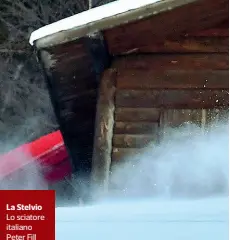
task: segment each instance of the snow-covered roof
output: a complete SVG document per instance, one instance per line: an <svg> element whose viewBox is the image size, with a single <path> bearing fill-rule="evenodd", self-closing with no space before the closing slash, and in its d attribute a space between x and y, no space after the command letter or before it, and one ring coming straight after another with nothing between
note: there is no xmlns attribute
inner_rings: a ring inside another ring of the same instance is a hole
<svg viewBox="0 0 230 240"><path fill-rule="evenodd" d="M139 19L145 18L152 15L155 15L161 12L168 11L176 7L184 5L191 2L198 1L196 0L127 0L119 0L108 4L94 8L64 19L59 21L43 27L33 32L30 37L30 43L32 46L36 40L36 48L42 48L55 45L62 43L71 41L95 32L111 28L126 23Z"/></svg>

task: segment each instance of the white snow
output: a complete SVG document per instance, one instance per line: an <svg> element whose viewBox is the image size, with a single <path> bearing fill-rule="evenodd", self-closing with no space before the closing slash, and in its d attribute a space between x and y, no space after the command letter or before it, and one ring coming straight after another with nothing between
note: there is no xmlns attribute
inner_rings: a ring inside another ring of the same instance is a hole
<svg viewBox="0 0 230 240"><path fill-rule="evenodd" d="M54 56L48 52L44 50L41 52L41 54L42 60L45 68L48 70L53 67L54 67L57 61L58 60L55 60Z"/></svg>
<svg viewBox="0 0 230 240"><path fill-rule="evenodd" d="M32 45L34 41L38 39L55 33L73 28L76 28L86 24L90 23L106 18L123 13L129 11L133 9L139 8L155 2L158 2L160 0L153 0L129 1L119 0L119 1L108 4L88 10L70 17L64 19L54 23L41 28L39 30L32 33L30 38L30 42Z"/></svg>
<svg viewBox="0 0 230 240"><path fill-rule="evenodd" d="M196 0L185 0L181 1L175 0L134 0L136 1L128 0L119 0L108 4L94 8L64 19L59 21L43 27L35 31L31 34L29 42L32 46L35 41L40 39L45 38L37 47L44 47L48 45L52 45L61 42L65 42L97 31L111 27L114 25L118 25L127 21L138 19L151 15L156 14L162 11L169 10L174 7L182 5ZM65 33L61 34L61 32L73 29L75 33L70 33L69 35ZM132 16L127 18L128 14L132 15L136 10L138 13ZM62 35L50 37L51 35L59 33ZM116 20L121 19L118 21Z"/></svg>
<svg viewBox="0 0 230 240"><path fill-rule="evenodd" d="M104 204L86 207L65 207L56 209L56 240L73 240L77 239L92 240L142 240L213 240L228 240L228 197L225 198L209 198L197 200L145 200L137 202L128 202L113 204Z"/></svg>
<svg viewBox="0 0 230 240"><path fill-rule="evenodd" d="M74 240L78 239L83 240L228 240L228 150L229 143L228 124L225 123L216 125L214 121L212 128L208 133L203 133L201 128L192 125L176 129L167 130L168 135L162 143L158 150L151 150L143 152L136 170L125 164L119 166L120 171L115 174L115 182L121 187L127 187L126 194L126 201L121 201L122 197L118 198L112 197L97 205L84 207L65 207L56 209L56 240ZM152 199L132 200L132 191L137 194L137 198L142 197L142 189L144 192L153 192L153 184L156 183L158 190ZM158 159L159 164L153 164L153 159ZM143 173L137 171L142 169ZM132 161L136 160L132 156ZM131 189L131 195L128 194Z"/></svg>

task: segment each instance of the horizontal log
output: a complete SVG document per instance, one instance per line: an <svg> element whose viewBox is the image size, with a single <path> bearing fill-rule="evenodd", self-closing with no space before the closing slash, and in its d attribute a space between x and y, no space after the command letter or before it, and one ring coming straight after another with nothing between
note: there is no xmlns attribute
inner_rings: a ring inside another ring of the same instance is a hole
<svg viewBox="0 0 230 240"><path fill-rule="evenodd" d="M192 123L204 128L210 127L212 124L221 123L224 121L228 120L228 110L220 109L167 109L169 110L164 110L161 115L160 123L160 127L161 133L164 128L171 127L178 127L183 125L186 123Z"/></svg>
<svg viewBox="0 0 230 240"><path fill-rule="evenodd" d="M146 91L142 90L121 90L117 92L115 102L117 107L124 107L129 108L133 107L148 108L183 108L187 109L198 108L212 108L219 107L228 108L229 102L229 94L227 90L161 90L163 91L151 90Z"/></svg>
<svg viewBox="0 0 230 240"><path fill-rule="evenodd" d="M157 135L151 134L142 134L136 135L138 134L133 135L129 134L115 134L113 137L113 147L122 148L142 148L147 146L148 144L153 143L157 143L158 137Z"/></svg>
<svg viewBox="0 0 230 240"><path fill-rule="evenodd" d="M154 42L147 46L141 47L131 52L142 53L160 53L158 52L165 53L218 53L228 53L229 47L229 38L227 37L218 38L204 37L183 37L185 38L181 38L173 40L166 40L158 43L158 42L154 43Z"/></svg>
<svg viewBox="0 0 230 240"><path fill-rule="evenodd" d="M151 108L153 109L145 108L122 108L116 107L115 114L115 121L119 121L136 122L147 122L145 121L157 123L159 121L160 115L160 111L159 109Z"/></svg>
<svg viewBox="0 0 230 240"><path fill-rule="evenodd" d="M229 116L229 109L208 109L206 114L206 118L205 121L206 125L210 125L218 123L218 124L226 121L227 120L228 122Z"/></svg>
<svg viewBox="0 0 230 240"><path fill-rule="evenodd" d="M207 37L228 37L229 35L229 28L227 25L221 28L214 28L201 31L195 32L188 34L188 36L192 36Z"/></svg>
<svg viewBox="0 0 230 240"><path fill-rule="evenodd" d="M113 66L119 70L124 69L135 69L133 68L142 69L148 71L153 68L155 71L176 70L196 70L200 69L207 70L229 70L229 58L228 54L223 53L213 54L204 54L200 53L200 54L153 54L143 55L145 54L133 55L128 55L124 57L119 57L114 59Z"/></svg>
<svg viewBox="0 0 230 240"><path fill-rule="evenodd" d="M115 122L114 130L114 134L145 134L143 133L152 134L157 134L158 130L158 123L146 122L140 122L136 123L130 122Z"/></svg>
<svg viewBox="0 0 230 240"><path fill-rule="evenodd" d="M127 69L120 69L117 78L117 88L122 89L175 89L199 88L212 89L229 89L229 71L225 70L219 71L211 71L213 70L205 71L192 71L176 70L156 71L152 69L146 71L138 69L134 69L129 68Z"/></svg>
<svg viewBox="0 0 230 240"><path fill-rule="evenodd" d="M126 160L127 161L132 159L133 157L138 158L143 153L144 149L130 148L113 148L112 155L112 162L117 162Z"/></svg>
<svg viewBox="0 0 230 240"><path fill-rule="evenodd" d="M228 0L220 1L222 0L216 1L204 0L202 1L198 1L176 8L152 16L148 18L133 22L113 28L109 29L105 31L105 37L108 44L109 52L113 55L122 54L150 43L157 40L162 40L171 37L175 37L183 35L186 33L201 31L216 26L224 20L227 19L229 14L228 9Z"/></svg>
<svg viewBox="0 0 230 240"><path fill-rule="evenodd" d="M166 126L171 127L178 127L186 123L193 123L200 126L202 125L203 118L208 109L168 109L163 111L162 112L160 122L161 129Z"/></svg>
<svg viewBox="0 0 230 240"><path fill-rule="evenodd" d="M220 24L215 25L214 24L212 28L205 29L201 31L191 32L188 34L186 35L191 36L208 36L212 37L229 36L229 21L227 17L226 19L219 23Z"/></svg>

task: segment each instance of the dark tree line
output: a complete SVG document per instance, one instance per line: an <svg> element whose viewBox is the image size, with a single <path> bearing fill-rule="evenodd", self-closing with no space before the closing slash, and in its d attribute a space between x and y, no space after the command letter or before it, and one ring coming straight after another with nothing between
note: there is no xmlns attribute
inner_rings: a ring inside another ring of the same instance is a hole
<svg viewBox="0 0 230 240"><path fill-rule="evenodd" d="M0 152L6 151L23 143L33 140L42 135L57 129L58 128L48 94L45 82L36 59L33 49L28 43L31 32L43 26L86 10L90 7L102 5L112 0L31 0L0 0Z"/></svg>

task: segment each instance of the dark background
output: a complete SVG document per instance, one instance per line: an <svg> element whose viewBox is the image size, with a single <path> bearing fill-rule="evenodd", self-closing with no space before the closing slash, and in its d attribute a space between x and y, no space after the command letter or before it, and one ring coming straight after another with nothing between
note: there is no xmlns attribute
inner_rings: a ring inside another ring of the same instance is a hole
<svg viewBox="0 0 230 240"><path fill-rule="evenodd" d="M112 2L112 0L93 0L89 1L85 0L0 0L0 153L7 151L24 143L35 139L50 132L58 129L58 128L47 90L45 81L38 63L33 49L29 44L29 39L31 32L43 26L86 10L91 6L93 7Z"/></svg>

